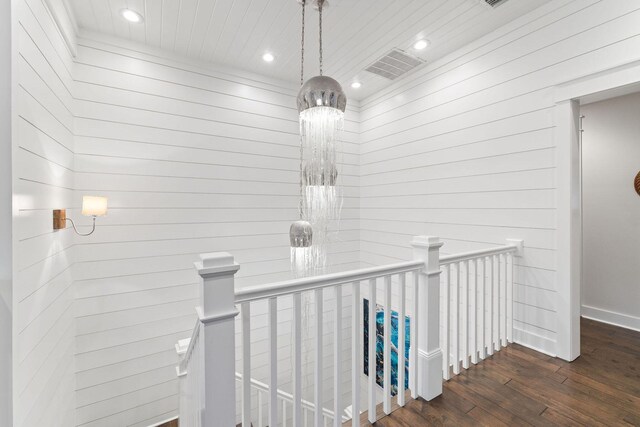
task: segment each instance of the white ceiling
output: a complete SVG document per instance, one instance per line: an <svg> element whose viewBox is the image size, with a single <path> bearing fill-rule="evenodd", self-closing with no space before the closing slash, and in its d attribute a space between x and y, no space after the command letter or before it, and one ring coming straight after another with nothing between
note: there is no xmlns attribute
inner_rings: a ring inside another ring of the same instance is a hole
<svg viewBox="0 0 640 427"><path fill-rule="evenodd" d="M300 54L301 10L296 0L70 0L76 19L81 28L108 34L168 50L186 56L255 72L296 83L300 77ZM431 62L549 1L545 0L510 0L494 9L487 6L480 0L330 0L330 6L323 12L324 74L333 76L341 83L351 99L362 99L392 82L363 70L394 48L400 48ZM318 13L308 7L305 55L305 79L318 73ZM144 22L137 24L128 23L119 14L124 7L135 10L144 16ZM430 47L418 52L412 49L413 43L422 37L431 41ZM276 60L271 63L264 62L261 57L266 51L274 53ZM349 86L356 79L363 83L357 91Z"/></svg>

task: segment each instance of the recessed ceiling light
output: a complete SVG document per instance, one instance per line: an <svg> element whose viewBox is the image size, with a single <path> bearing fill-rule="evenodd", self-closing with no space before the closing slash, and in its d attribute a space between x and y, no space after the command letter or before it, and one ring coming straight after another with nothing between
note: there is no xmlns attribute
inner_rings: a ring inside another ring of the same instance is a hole
<svg viewBox="0 0 640 427"><path fill-rule="evenodd" d="M418 41L413 45L414 49L419 50L425 49L429 44L429 41L423 39Z"/></svg>
<svg viewBox="0 0 640 427"><path fill-rule="evenodd" d="M139 23L143 21L143 18L141 14L130 9L124 9L120 11L123 18L130 22L135 23Z"/></svg>
<svg viewBox="0 0 640 427"><path fill-rule="evenodd" d="M266 62L273 62L275 58L274 55L268 52L262 56L262 59Z"/></svg>
<svg viewBox="0 0 640 427"><path fill-rule="evenodd" d="M363 85L360 82L356 81L351 84L351 86L352 88L357 89L361 87Z"/></svg>

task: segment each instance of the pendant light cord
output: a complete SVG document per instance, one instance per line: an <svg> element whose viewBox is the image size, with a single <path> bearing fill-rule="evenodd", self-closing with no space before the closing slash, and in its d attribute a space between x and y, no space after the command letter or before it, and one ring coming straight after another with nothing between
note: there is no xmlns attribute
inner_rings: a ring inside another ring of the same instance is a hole
<svg viewBox="0 0 640 427"><path fill-rule="evenodd" d="M303 143L302 136L301 134L300 143L300 153L299 176L299 216L302 221L303 217ZM301 21L302 25L301 36L301 62L300 83L301 87L304 83L304 52L305 30L305 12L306 0L302 0L302 14Z"/></svg>
<svg viewBox="0 0 640 427"><path fill-rule="evenodd" d="M323 47L322 34L322 30L323 24L322 26L323 6L324 0L318 0L319 22L319 75L322 76L323 74Z"/></svg>
<svg viewBox="0 0 640 427"><path fill-rule="evenodd" d="M301 52L300 85L302 86L304 82L304 53L305 31L305 12L306 0L302 0L302 14L301 21L302 25L301 38Z"/></svg>

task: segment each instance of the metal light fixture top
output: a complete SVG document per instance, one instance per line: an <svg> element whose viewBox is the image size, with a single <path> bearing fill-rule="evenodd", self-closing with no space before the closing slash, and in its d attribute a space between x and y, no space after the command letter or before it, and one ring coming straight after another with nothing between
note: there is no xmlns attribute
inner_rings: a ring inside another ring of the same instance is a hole
<svg viewBox="0 0 640 427"><path fill-rule="evenodd" d="M346 109L347 98L340 84L334 79L330 77L319 75L311 78L302 86L298 94L297 101L298 112L301 113L308 109L316 107L330 107L335 108L344 113Z"/></svg>
<svg viewBox="0 0 640 427"><path fill-rule="evenodd" d="M292 223L290 229L290 246L293 248L310 247L312 244L313 231L310 223L304 220L299 220Z"/></svg>
<svg viewBox="0 0 640 427"><path fill-rule="evenodd" d="M301 0L304 9L305 2L309 1L315 5L319 13L319 75L311 78L303 84L298 94L297 101L298 112L301 113L308 109L318 107L329 107L337 109L344 113L346 109L347 98L340 84L334 79L327 76L323 76L323 61L322 16L323 8L328 6L327 0ZM302 43L301 84L302 82L302 73L304 62L304 12L303 10L302 33Z"/></svg>

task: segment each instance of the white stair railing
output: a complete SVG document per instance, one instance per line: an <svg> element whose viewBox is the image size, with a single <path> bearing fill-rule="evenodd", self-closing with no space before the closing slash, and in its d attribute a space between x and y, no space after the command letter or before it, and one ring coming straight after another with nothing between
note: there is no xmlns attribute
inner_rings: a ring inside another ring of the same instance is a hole
<svg viewBox="0 0 640 427"><path fill-rule="evenodd" d="M446 381L451 378L452 370L454 375L459 374L461 367L468 370L470 363L475 364L513 341L513 258L522 254L523 240L508 239L505 246L441 257L443 308L441 318L442 327L441 346L443 353L443 377Z"/></svg>
<svg viewBox="0 0 640 427"><path fill-rule="evenodd" d="M254 379L250 379L250 383L251 395L256 397L258 414L257 419L254 423L254 427L264 427L264 418L263 413L264 403L264 397L269 395L269 385ZM293 407L294 399L293 395L281 390L277 390L278 405L281 410L281 414L283 422L280 424L285 424L290 419L288 415ZM302 402L302 412L303 424L306 425L310 419L314 419L316 411L316 407L313 403L303 399ZM321 408L321 412L324 426L333 424L335 416L334 412L325 408ZM242 383L242 374L236 372L236 378L237 382ZM347 422L350 418L340 416L341 422Z"/></svg>
<svg viewBox="0 0 640 427"><path fill-rule="evenodd" d="M449 368L458 374L461 361L464 368L484 357L511 339L513 268L513 256L521 247L521 241L511 241L507 246L439 258L439 248L443 245L436 237L419 236L412 239L413 260L389 265L298 279L234 290L234 276L239 267L228 253L204 254L195 266L202 279L201 304L197 309L199 319L189 344L182 343L183 359L178 370L181 377L180 426L234 426L236 422L235 392L237 378L242 398L240 420L244 426L263 425L263 416L253 417L252 400L256 389L260 412L266 397L267 426L285 425L289 419L293 426L313 425L323 427L328 420L336 427L341 425L343 409L349 405L353 415L352 426L360 426L360 412L368 411L368 422L375 423L379 392L376 379L379 368L376 364L376 339L381 334L383 343L382 390L382 408L385 415L392 411L391 351L398 351L398 367L405 367L405 350L409 344L409 388L413 398L433 399L442 393L442 381L450 377ZM292 394L279 390L277 347L279 299L292 299ZM267 304L268 385L257 381L251 377L251 305L261 301ZM313 403L302 399L302 294L312 295L314 302L314 380ZM323 296L330 291L336 302L331 314L333 326L333 409L323 408L324 395ZM351 304L352 314L351 341L351 400L344 402L341 386L343 377L342 348L343 337L342 313L344 304ZM368 318L368 373L366 406L361 408L360 386L362 369L360 331L362 297L365 292L370 300ZM410 337L405 336L405 327L397 327L397 342L391 343L391 310L397 310L399 320L410 314ZM242 374L235 373L235 316L240 313ZM405 370L397 368L397 406L404 406ZM376 305L379 301L383 305L384 333L379 333L376 326ZM478 292L491 296L483 307L476 302ZM440 321L444 326L443 340L444 358L441 350ZM441 272L445 304L441 313ZM343 300L343 294L351 290L351 300ZM488 263L497 265L489 269L484 265ZM499 270L506 280L500 281ZM392 295L398 295L394 305ZM378 298L378 287L383 291ZM497 262L503 256L504 263Z"/></svg>

